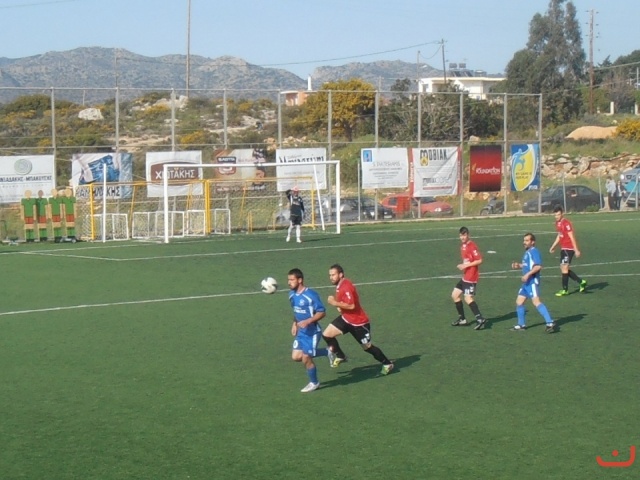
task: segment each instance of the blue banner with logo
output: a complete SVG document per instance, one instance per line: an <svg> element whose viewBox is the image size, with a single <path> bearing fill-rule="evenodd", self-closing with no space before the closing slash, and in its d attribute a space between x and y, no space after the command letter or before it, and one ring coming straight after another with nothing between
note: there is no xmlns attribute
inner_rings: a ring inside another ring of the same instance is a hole
<svg viewBox="0 0 640 480"><path fill-rule="evenodd" d="M538 191L540 188L540 171L541 167L540 146L538 142L531 144L517 144L511 145L511 155L510 159L511 177L511 191L524 191L531 190Z"/></svg>

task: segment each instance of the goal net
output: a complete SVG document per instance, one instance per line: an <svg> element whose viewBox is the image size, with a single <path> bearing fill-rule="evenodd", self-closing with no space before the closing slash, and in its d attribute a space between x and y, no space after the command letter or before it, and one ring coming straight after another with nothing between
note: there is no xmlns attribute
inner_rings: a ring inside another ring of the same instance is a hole
<svg viewBox="0 0 640 480"><path fill-rule="evenodd" d="M105 186L99 183L80 185L76 188L77 211L75 225L78 238L86 240L105 240L146 239L163 240L212 235L227 235L240 232L253 233L285 230L289 225L289 208L286 191L297 185L306 207L302 228L340 233L341 217L336 205L340 205L340 166L338 160L299 164L267 163L247 164L163 164L162 177L155 181L109 184Z"/></svg>
<svg viewBox="0 0 640 480"><path fill-rule="evenodd" d="M339 203L340 179L340 168L339 161L322 162L306 162L302 164L274 163L239 164L205 164L189 165L190 170L196 168L201 178L188 184L190 203L198 206L197 215L194 210L182 211L188 220L183 227L194 235L201 231L205 234L229 234L235 232L269 231L289 228L289 208L286 191L297 186L305 204L304 228L320 229L340 233L340 212L334 211ZM178 236L172 228L171 214L180 211L186 186L180 179L184 164L167 164L163 165L162 184L163 216L164 226L156 226L154 233L162 232L165 243Z"/></svg>

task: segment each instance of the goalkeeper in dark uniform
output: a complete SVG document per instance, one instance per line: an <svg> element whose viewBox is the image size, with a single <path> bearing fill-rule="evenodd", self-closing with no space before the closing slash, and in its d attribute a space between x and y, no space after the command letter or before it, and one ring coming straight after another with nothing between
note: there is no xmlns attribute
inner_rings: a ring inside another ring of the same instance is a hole
<svg viewBox="0 0 640 480"><path fill-rule="evenodd" d="M295 185L292 189L285 192L287 196L290 206L290 223L287 234L286 241L289 242L291 238L291 234L294 227L296 231L296 239L297 243L302 243L301 236L301 226L304 215L304 204L302 199L299 194L299 189Z"/></svg>

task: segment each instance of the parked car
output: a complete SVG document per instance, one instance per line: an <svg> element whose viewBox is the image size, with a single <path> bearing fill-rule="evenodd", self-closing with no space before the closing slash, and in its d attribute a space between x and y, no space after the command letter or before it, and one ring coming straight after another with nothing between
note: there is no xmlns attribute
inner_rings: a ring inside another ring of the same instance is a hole
<svg viewBox="0 0 640 480"><path fill-rule="evenodd" d="M376 209L377 211L377 220L391 219L395 217L394 211L388 208L383 206L379 203L377 205L374 199L370 197L343 197L340 200L341 221L368 220L376 219ZM323 202L323 214L335 218L335 199L332 199L331 206L331 212L329 212L328 205L326 198ZM359 209L358 205L360 205L360 214Z"/></svg>
<svg viewBox="0 0 640 480"><path fill-rule="evenodd" d="M631 182L635 182L640 176L640 165L636 166L636 167L621 173L620 178L622 182L623 186L625 186L629 183Z"/></svg>
<svg viewBox="0 0 640 480"><path fill-rule="evenodd" d="M565 187L557 186L546 189L541 192L541 212L552 212L554 208L558 205L564 208L568 211L583 211L590 207L594 207L601 208L604 203L603 196L590 188L582 185L566 185ZM538 213L538 197L531 200L524 202L522 208L523 213Z"/></svg>
<svg viewBox="0 0 640 480"><path fill-rule="evenodd" d="M417 216L419 211L421 217L434 216L447 216L453 214L453 208L450 204L437 200L435 197L429 196L428 197L410 198L412 213ZM402 199L409 199L409 194L407 193L388 194L381 202L382 205L397 214L398 205L399 201L402 202Z"/></svg>
<svg viewBox="0 0 640 480"><path fill-rule="evenodd" d="M374 199L369 197L360 197L360 214L358 210L358 197L342 197L340 201L341 222L348 222L362 220L372 220L376 219L376 209L377 211L377 220L387 220L395 217L394 211L381 205L380 203L376 204ZM322 203L323 208L322 213L326 221L335 221L336 207L335 198L331 198L331 209L329 209L329 198L323 198ZM289 208L284 208L276 216L276 224L289 224ZM315 212L315 218L316 222L320 222L320 210L316 203ZM305 217L305 221L310 221L310 214L307 210Z"/></svg>

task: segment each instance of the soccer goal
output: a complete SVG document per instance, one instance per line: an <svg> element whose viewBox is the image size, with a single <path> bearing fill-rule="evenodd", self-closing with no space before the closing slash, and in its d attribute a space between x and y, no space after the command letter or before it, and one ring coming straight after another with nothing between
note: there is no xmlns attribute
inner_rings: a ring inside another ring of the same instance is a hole
<svg viewBox="0 0 640 480"><path fill-rule="evenodd" d="M297 186L305 203L305 216L302 227L341 233L340 211L335 207L340 204L340 161L334 160L322 162L271 163L223 164L192 164L187 167L198 170L199 178L190 184L191 203L200 206L194 222L197 226L192 227L189 215L185 230L205 231L209 234L227 234L238 232L268 231L287 228L289 224L289 212L286 191ZM165 225L157 230L162 232L165 244L175 236L169 224L174 205L182 203L175 200L185 193L181 171L186 165L167 163L163 165L162 180L163 220ZM202 189L194 188L194 184L201 185Z"/></svg>

